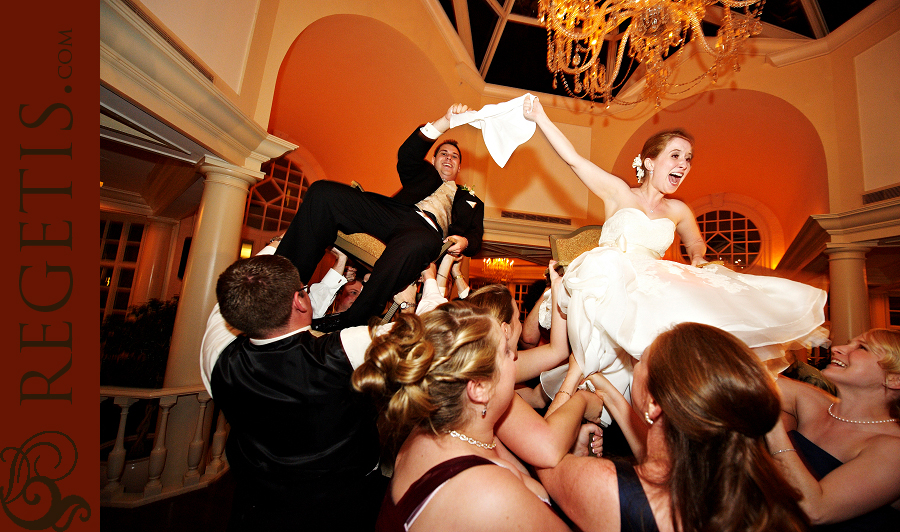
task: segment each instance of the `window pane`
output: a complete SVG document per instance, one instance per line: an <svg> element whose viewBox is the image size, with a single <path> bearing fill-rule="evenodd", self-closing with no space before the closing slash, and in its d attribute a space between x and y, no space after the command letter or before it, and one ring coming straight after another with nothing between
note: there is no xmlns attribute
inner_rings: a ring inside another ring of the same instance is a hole
<svg viewBox="0 0 900 532"><path fill-rule="evenodd" d="M266 180L259 183L256 190L267 203L272 203L282 195L281 190L274 184L275 182L270 180Z"/></svg>
<svg viewBox="0 0 900 532"><path fill-rule="evenodd" d="M128 242L139 242L141 241L144 228L144 224L131 224L128 235Z"/></svg>
<svg viewBox="0 0 900 532"><path fill-rule="evenodd" d="M103 252L100 260L108 260L115 261L118 249L118 241L113 242L109 242L104 245Z"/></svg>
<svg viewBox="0 0 900 532"><path fill-rule="evenodd" d="M277 179L282 181L286 180L287 176L287 172L286 168L285 168L280 165L273 165L272 170L272 176Z"/></svg>
<svg viewBox="0 0 900 532"><path fill-rule="evenodd" d="M130 290L118 290L115 295L115 298L113 306L114 310L127 310L128 306L128 302L130 295Z"/></svg>
<svg viewBox="0 0 900 532"><path fill-rule="evenodd" d="M126 262L136 262L138 259L140 247L140 244L127 244L124 253L122 261Z"/></svg>
<svg viewBox="0 0 900 532"><path fill-rule="evenodd" d="M122 268L119 273L118 284L118 288L131 288L133 284L135 270L133 269Z"/></svg>
<svg viewBox="0 0 900 532"><path fill-rule="evenodd" d="M110 221L108 227L107 238L113 240L117 240L121 237L123 226L121 222Z"/></svg>
<svg viewBox="0 0 900 532"><path fill-rule="evenodd" d="M250 215L247 219L246 225L253 228L258 229L262 229L262 217L258 216Z"/></svg>
<svg viewBox="0 0 900 532"><path fill-rule="evenodd" d="M100 283L101 287L106 287L110 286L111 278L113 274L113 268L109 267L100 267Z"/></svg>

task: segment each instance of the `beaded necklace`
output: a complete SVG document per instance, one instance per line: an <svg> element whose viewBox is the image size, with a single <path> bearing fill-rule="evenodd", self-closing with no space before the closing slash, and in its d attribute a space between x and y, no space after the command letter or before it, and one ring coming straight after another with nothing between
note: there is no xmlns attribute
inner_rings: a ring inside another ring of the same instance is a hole
<svg viewBox="0 0 900 532"><path fill-rule="evenodd" d="M863 421L846 419L833 414L832 409L835 403L831 403L831 404L828 408L828 414L833 418L840 421L848 423L863 424L876 424L900 421L895 418L890 418L882 420L872 421Z"/></svg>
<svg viewBox="0 0 900 532"><path fill-rule="evenodd" d="M457 438L475 446L489 450L493 450L496 446L496 443L492 443L488 444L467 436L455 430L449 431L444 431L452 437Z"/></svg>

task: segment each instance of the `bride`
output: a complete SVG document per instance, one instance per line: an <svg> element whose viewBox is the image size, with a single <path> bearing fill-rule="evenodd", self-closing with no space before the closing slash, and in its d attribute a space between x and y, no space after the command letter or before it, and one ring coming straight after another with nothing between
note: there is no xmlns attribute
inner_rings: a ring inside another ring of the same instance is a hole
<svg viewBox="0 0 900 532"><path fill-rule="evenodd" d="M559 155L591 191L603 200L605 220L598 246L575 259L566 269L558 305L568 316L568 332L574 356L586 376L600 370L627 398L631 379L632 356L637 360L659 333L677 323L691 321L715 326L732 333L751 347L762 360L782 358L785 346L826 343L828 332L820 327L824 322L825 292L807 285L775 277L738 274L722 266L705 262L706 246L693 213L685 203L665 196L675 193L691 170L694 138L682 130L663 131L648 139L634 162L639 186L631 187L625 181L605 171L577 153L572 144L548 118L537 97L526 98L522 108L526 119L534 121ZM690 258L690 265L660 260L678 232ZM552 397L565 375L565 367L541 375L545 391ZM604 411L604 423L610 422Z"/></svg>

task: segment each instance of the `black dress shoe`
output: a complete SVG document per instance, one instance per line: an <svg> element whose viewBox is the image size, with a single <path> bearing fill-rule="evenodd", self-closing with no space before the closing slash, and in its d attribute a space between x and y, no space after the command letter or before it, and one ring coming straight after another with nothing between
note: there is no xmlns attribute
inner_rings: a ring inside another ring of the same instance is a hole
<svg viewBox="0 0 900 532"><path fill-rule="evenodd" d="M323 316L324 317L312 319L311 328L317 332L328 333L340 330L349 327L353 325L346 320L346 315L342 312L340 313L335 313Z"/></svg>

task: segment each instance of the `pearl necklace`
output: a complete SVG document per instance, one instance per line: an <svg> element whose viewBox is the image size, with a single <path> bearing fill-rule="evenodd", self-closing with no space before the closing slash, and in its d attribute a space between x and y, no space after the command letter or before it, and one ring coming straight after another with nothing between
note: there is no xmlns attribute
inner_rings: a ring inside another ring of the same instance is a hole
<svg viewBox="0 0 900 532"><path fill-rule="evenodd" d="M833 418L840 421L848 423L863 424L876 424L900 421L895 418L891 418L883 420L873 421L862 421L846 419L833 414L832 409L835 403L831 403L828 409L828 414Z"/></svg>
<svg viewBox="0 0 900 532"><path fill-rule="evenodd" d="M493 450L496 446L496 443L487 444L483 442L474 439L456 431L455 429L450 431L444 431L452 437L457 438L475 446L489 450Z"/></svg>

